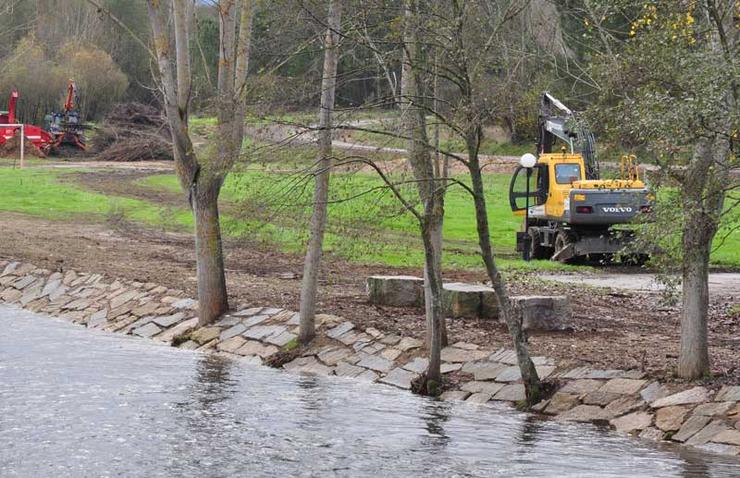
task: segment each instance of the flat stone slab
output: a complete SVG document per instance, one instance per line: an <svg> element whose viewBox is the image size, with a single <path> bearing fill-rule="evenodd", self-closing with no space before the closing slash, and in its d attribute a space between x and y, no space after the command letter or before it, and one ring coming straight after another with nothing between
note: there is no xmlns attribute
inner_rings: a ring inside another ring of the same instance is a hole
<svg viewBox="0 0 740 478"><path fill-rule="evenodd" d="M388 360L396 360L403 352L400 350L393 348L387 348L380 353L381 357L382 357Z"/></svg>
<svg viewBox="0 0 740 478"><path fill-rule="evenodd" d="M645 380L638 380L619 378L608 380L600 389L600 391L609 393L624 394L635 394L648 382Z"/></svg>
<svg viewBox="0 0 740 478"><path fill-rule="evenodd" d="M560 392L556 392L552 397L544 411L544 413L552 415L557 415L571 409L579 404L578 395Z"/></svg>
<svg viewBox="0 0 740 478"><path fill-rule="evenodd" d="M248 340L241 347L234 352L239 355L248 356L255 355L261 358L267 358L274 354L278 352L277 347L270 345L265 345L258 341L254 340Z"/></svg>
<svg viewBox="0 0 740 478"><path fill-rule="evenodd" d="M655 415L655 426L666 432L675 431L679 430L689 410L685 407L678 405L673 405L675 406L659 408Z"/></svg>
<svg viewBox="0 0 740 478"><path fill-rule="evenodd" d="M289 371L303 374L316 375L321 375L325 376L333 373L333 369L322 364L314 357L310 356L311 357L300 357L290 362L283 365L283 368Z"/></svg>
<svg viewBox="0 0 740 478"><path fill-rule="evenodd" d="M158 339L167 342L171 342L174 337L181 335L196 327L198 323L198 319L199 318L195 317L179 323L179 324L161 333L161 334L155 337Z"/></svg>
<svg viewBox="0 0 740 478"><path fill-rule="evenodd" d="M441 350L441 360L445 362L466 362L479 360L487 356L489 353L482 351L468 350L451 347L446 347Z"/></svg>
<svg viewBox="0 0 740 478"><path fill-rule="evenodd" d="M650 413L642 412L635 412L624 416L610 420L610 424L615 427L617 431L628 433L645 429L651 425L653 417Z"/></svg>
<svg viewBox="0 0 740 478"><path fill-rule="evenodd" d="M197 308L197 301L194 300L189 298L183 298L173 303L172 306L177 309L193 309Z"/></svg>
<svg viewBox="0 0 740 478"><path fill-rule="evenodd" d="M281 334L283 332L288 328L284 326L269 326L257 325L248 329L241 334L247 338L259 340L263 339L269 336Z"/></svg>
<svg viewBox="0 0 740 478"><path fill-rule="evenodd" d="M241 323L237 323L231 327L226 329L222 331L219 337L221 341L224 341L239 335L247 329L245 325Z"/></svg>
<svg viewBox="0 0 740 478"><path fill-rule="evenodd" d="M488 360L492 362L498 362L510 365L516 365L518 362L517 356L515 350L510 350L502 349L495 352L488 357Z"/></svg>
<svg viewBox="0 0 740 478"><path fill-rule="evenodd" d="M689 445L696 446L712 441L714 437L728 429L724 423L720 420L714 420L707 425L685 442Z"/></svg>
<svg viewBox="0 0 740 478"><path fill-rule="evenodd" d="M651 403L659 399L670 395L668 389L658 382L652 382L640 392L641 397L647 402Z"/></svg>
<svg viewBox="0 0 740 478"><path fill-rule="evenodd" d="M503 371L508 368L506 365L497 363L488 363L480 367L476 367L473 371L474 379L478 381L492 380Z"/></svg>
<svg viewBox="0 0 740 478"><path fill-rule="evenodd" d="M331 338L335 339L354 329L354 323L347 321L328 330L326 335Z"/></svg>
<svg viewBox="0 0 740 478"><path fill-rule="evenodd" d="M659 408L669 406L688 404L701 403L707 401L709 397L709 391L703 387L694 387L694 388L658 399L649 405L653 408Z"/></svg>
<svg viewBox="0 0 740 478"><path fill-rule="evenodd" d="M404 307L421 307L424 303L424 280L418 277L401 275L397 276L385 276L380 275L367 278L367 290L369 302L378 305Z"/></svg>
<svg viewBox="0 0 740 478"><path fill-rule="evenodd" d="M664 432L654 427L646 427L639 435L640 438L649 440L658 441L662 440L664 436Z"/></svg>
<svg viewBox="0 0 740 478"><path fill-rule="evenodd" d="M256 315L264 308L260 307L249 307L251 308L241 310L237 312L232 313L231 315L235 315L238 317L250 317L254 315Z"/></svg>
<svg viewBox="0 0 740 478"><path fill-rule="evenodd" d="M358 377L368 370L345 362L338 362L334 372L338 376L353 378Z"/></svg>
<svg viewBox="0 0 740 478"><path fill-rule="evenodd" d="M263 323L271 317L268 315L259 314L261 315L257 315L251 316L242 320L241 323L247 327L251 327Z"/></svg>
<svg viewBox="0 0 740 478"><path fill-rule="evenodd" d="M672 440L684 442L700 431L705 426L710 422L711 418L706 416L694 415L684 422L678 432L672 436Z"/></svg>
<svg viewBox="0 0 740 478"><path fill-rule="evenodd" d="M588 422L597 421L607 421L612 418L608 412L599 406L589 405L578 405L570 410L561 414L556 417L557 420L562 421Z"/></svg>
<svg viewBox="0 0 740 478"><path fill-rule="evenodd" d="M721 443L738 446L740 446L740 430L726 430L719 433L712 438L711 439L712 442Z"/></svg>
<svg viewBox="0 0 740 478"><path fill-rule="evenodd" d="M181 312L165 316L155 317L153 320L153 322L162 327L167 328L179 322L185 318L185 313Z"/></svg>
<svg viewBox="0 0 740 478"><path fill-rule="evenodd" d="M393 362L389 360L383 358L379 356L372 355L362 354L361 360L356 364L361 367L362 367L379 372L386 373L390 371L393 366Z"/></svg>
<svg viewBox="0 0 740 478"><path fill-rule="evenodd" d="M524 385L520 384L509 384L501 388L493 397L494 400L508 401L515 402L522 401L526 399Z"/></svg>
<svg viewBox="0 0 740 478"><path fill-rule="evenodd" d="M492 396L504 387L504 384L492 382L484 382L472 381L466 383L462 385L461 390L471 393L486 393Z"/></svg>
<svg viewBox="0 0 740 478"><path fill-rule="evenodd" d="M560 392L572 394L584 394L592 392L597 390L602 387L604 382L598 380L588 379L578 379L570 381L560 388Z"/></svg>
<svg viewBox="0 0 740 478"><path fill-rule="evenodd" d="M219 337L221 330L219 327L203 327L193 332L190 336L191 339L199 344L204 344L210 341Z"/></svg>
<svg viewBox="0 0 740 478"><path fill-rule="evenodd" d="M277 346L282 347L286 345L293 340L297 339L297 335L287 331L282 332L276 335L271 335L265 338L264 340L269 343Z"/></svg>
<svg viewBox="0 0 740 478"><path fill-rule="evenodd" d="M415 373L420 374L426 371L429 363L428 359L420 357L417 357L412 360L404 365L403 364L403 368L407 370Z"/></svg>
<svg viewBox="0 0 740 478"><path fill-rule="evenodd" d="M605 410L616 417L629 413L640 410L646 407L646 402L640 398L633 395L623 395L605 406Z"/></svg>
<svg viewBox="0 0 740 478"><path fill-rule="evenodd" d="M512 296L511 301L517 314L521 317L523 329L529 331L553 331L564 330L572 327L572 314L569 300L567 296Z"/></svg>
<svg viewBox="0 0 740 478"><path fill-rule="evenodd" d="M237 335L227 339L217 344L217 349L225 352L234 353L244 345L247 340L242 337Z"/></svg>
<svg viewBox="0 0 740 478"><path fill-rule="evenodd" d="M338 364L341 361L352 354L347 348L334 346L328 346L321 349L317 355L318 359L325 364L329 366L333 366Z"/></svg>
<svg viewBox="0 0 740 478"><path fill-rule="evenodd" d="M740 386L723 386L720 390L715 398L715 401L740 401Z"/></svg>
<svg viewBox="0 0 740 478"><path fill-rule="evenodd" d="M441 394L439 398L446 401L463 401L468 398L471 394L469 392L458 390L451 390L445 392Z"/></svg>
<svg viewBox="0 0 740 478"><path fill-rule="evenodd" d="M404 352L414 349L419 348L423 345L422 341L414 338L408 337L402 337L395 345L395 347ZM383 343L389 344L384 340L389 338L387 337L381 340L382 344Z"/></svg>
<svg viewBox="0 0 740 478"><path fill-rule="evenodd" d="M445 374L453 372L461 369L463 364L459 363L446 363L446 362L441 364L440 370L442 374Z"/></svg>
<svg viewBox="0 0 740 478"><path fill-rule="evenodd" d="M699 405L694 409L693 414L696 415L714 416L718 415L722 415L730 411L736 404L735 402L713 402Z"/></svg>
<svg viewBox="0 0 740 478"><path fill-rule="evenodd" d="M401 368L396 368L391 370L387 375L379 380L381 383L385 383L391 385L407 390L411 388L411 382L417 375L417 374Z"/></svg>
<svg viewBox="0 0 740 478"><path fill-rule="evenodd" d="M162 329L153 323L148 323L134 330L133 329L132 334L143 337L148 338L152 337L157 334L161 332Z"/></svg>
<svg viewBox="0 0 740 478"><path fill-rule="evenodd" d="M483 404L489 402L493 396L491 394L483 392L473 393L466 399L466 403Z"/></svg>

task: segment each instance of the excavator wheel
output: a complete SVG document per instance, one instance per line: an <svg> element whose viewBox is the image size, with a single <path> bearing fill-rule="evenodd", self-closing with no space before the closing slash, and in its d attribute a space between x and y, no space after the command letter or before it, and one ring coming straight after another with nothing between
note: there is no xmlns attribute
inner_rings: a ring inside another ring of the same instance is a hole
<svg viewBox="0 0 740 478"><path fill-rule="evenodd" d="M541 233L538 229L534 228L530 228L529 231L530 240L529 243L530 249L530 253L529 257L533 260L539 260L548 259L551 255L550 248L541 245Z"/></svg>
<svg viewBox="0 0 740 478"><path fill-rule="evenodd" d="M573 257L573 252L569 249L572 249L572 244L576 241L572 234L565 230L559 230L555 236L554 247L554 251L552 259L562 262L566 262Z"/></svg>

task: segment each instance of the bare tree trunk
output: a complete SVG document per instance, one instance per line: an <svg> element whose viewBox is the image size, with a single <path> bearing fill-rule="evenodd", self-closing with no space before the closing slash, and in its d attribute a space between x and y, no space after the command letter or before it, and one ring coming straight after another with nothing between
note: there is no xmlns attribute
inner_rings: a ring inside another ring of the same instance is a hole
<svg viewBox="0 0 740 478"><path fill-rule="evenodd" d="M173 0L174 46L175 54L173 60L161 1L148 0L147 4L153 35L154 52L164 92L165 108L172 136L176 170L182 189L187 193L195 221L196 250L199 310L199 324L203 326L211 323L228 310L228 306L218 208L218 197L224 180L240 153L243 137L244 108L242 104L244 87L246 79L253 10L253 0L223 0L219 2L220 42L218 85L218 117L217 134L218 140L216 157L203 162L198 162L189 134L188 122L191 93L191 80L189 33L192 17L192 2L187 0ZM237 17L240 21L237 35Z"/></svg>
<svg viewBox="0 0 740 478"><path fill-rule="evenodd" d="M688 379L700 378L710 373L710 363L708 351L708 341L707 322L709 299L708 288L708 271L712 241L717 231L724 204L725 186L727 184L729 167L727 160L730 150L729 140L720 135L710 140L702 140L695 148L693 157L686 171L683 192L683 208L686 213L682 239L683 258L682 271L682 300L680 348L677 373L680 377ZM735 104L730 97L730 104Z"/></svg>
<svg viewBox="0 0 740 478"><path fill-rule="evenodd" d="M209 180L200 180L192 196L193 213L195 221L195 237L198 293L199 301L199 325L207 325L229 309L227 297L218 206L218 197L222 180L216 177Z"/></svg>
<svg viewBox="0 0 740 478"><path fill-rule="evenodd" d="M521 375L525 390L527 404L531 406L540 401L542 394L540 380L529 353L526 335L521 324L521 314L513 309L505 283L495 263L489 230L487 208L481 171L479 162L478 153L482 132L478 126L474 135L468 138L468 165L471 177L476 216L476 223L480 249L486 270L499 303L501 317L506 324L513 342Z"/></svg>
<svg viewBox="0 0 740 478"><path fill-rule="evenodd" d="M332 114L334 107L339 50L338 46L342 4L341 0L332 0L329 5L328 24L325 40L325 54L323 70L321 103L319 115L319 159L315 176L315 187L308 248L305 260L300 303L300 322L299 341L304 344L310 342L315 335L315 316L318 276L320 268L324 235L327 218L330 172L332 164Z"/></svg>
<svg viewBox="0 0 740 478"><path fill-rule="evenodd" d="M441 348L446 344L446 331L442 306L441 249L442 235L442 224L444 213L444 185L437 179L427 136L425 112L419 103L422 99L419 72L425 70L421 64L424 60L418 47L416 34L419 19L416 10L418 6L414 0L407 0L405 5L404 56L401 87L402 113L405 117L409 140L409 160L424 208L420 226L425 256L425 309L427 326L426 335L426 344L429 351L429 363L426 373L426 393L434 394L441 381Z"/></svg>

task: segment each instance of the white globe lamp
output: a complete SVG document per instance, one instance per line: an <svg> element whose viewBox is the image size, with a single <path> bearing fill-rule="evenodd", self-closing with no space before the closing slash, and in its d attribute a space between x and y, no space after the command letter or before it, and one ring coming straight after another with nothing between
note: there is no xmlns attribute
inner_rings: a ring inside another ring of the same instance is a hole
<svg viewBox="0 0 740 478"><path fill-rule="evenodd" d="M532 154L531 153L527 153L523 155L522 155L519 162L522 167L525 168L529 169L534 167L537 161L536 157Z"/></svg>

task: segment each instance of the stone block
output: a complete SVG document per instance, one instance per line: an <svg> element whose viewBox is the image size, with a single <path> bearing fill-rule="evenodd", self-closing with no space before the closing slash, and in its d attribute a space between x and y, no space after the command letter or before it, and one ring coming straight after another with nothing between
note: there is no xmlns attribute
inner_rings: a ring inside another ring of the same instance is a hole
<svg viewBox="0 0 740 478"><path fill-rule="evenodd" d="M475 318L498 319L498 302L493 289L489 287L474 284L458 283L448 283L443 285L442 301L445 313L448 317L457 318Z"/></svg>
<svg viewBox="0 0 740 478"><path fill-rule="evenodd" d="M610 424L615 427L617 431L629 433L642 430L649 427L651 425L653 417L650 413L642 412L635 412L624 416L610 420Z"/></svg>
<svg viewBox="0 0 740 478"><path fill-rule="evenodd" d="M715 401L740 401L740 386L723 386L715 398Z"/></svg>
<svg viewBox="0 0 740 478"><path fill-rule="evenodd" d="M658 399L649 405L653 408L660 408L668 406L701 403L709 400L709 391L703 387L694 387L694 388Z"/></svg>
<svg viewBox="0 0 740 478"><path fill-rule="evenodd" d="M491 394L480 392L479 393L475 393L469 396L465 401L469 403L482 404L486 403L492 398Z"/></svg>
<svg viewBox="0 0 740 478"><path fill-rule="evenodd" d="M679 405L674 405L676 406L659 408L655 416L655 426L666 432L675 431L680 429L686 415L688 413L688 409Z"/></svg>
<svg viewBox="0 0 740 478"><path fill-rule="evenodd" d="M610 413L598 406L588 405L579 405L557 416L557 420L562 421L589 422L603 422L609 420L611 417Z"/></svg>
<svg viewBox="0 0 740 478"><path fill-rule="evenodd" d="M412 276L379 276L372 276L367 278L367 292L370 303L378 305L405 307L411 306L416 307L421 307L424 303L424 279Z"/></svg>
<svg viewBox="0 0 740 478"><path fill-rule="evenodd" d="M494 395L493 399L496 400L518 402L526 399L525 390L523 384L510 384L503 387Z"/></svg>
<svg viewBox="0 0 740 478"><path fill-rule="evenodd" d="M470 396L469 392L457 390L450 390L452 391L447 391L441 394L439 398L446 401L460 401L464 400Z"/></svg>
<svg viewBox="0 0 740 478"><path fill-rule="evenodd" d="M556 392L551 399L544 411L545 414L556 415L562 413L571 409L579 404L578 396L571 394L559 392Z"/></svg>
<svg viewBox="0 0 740 478"><path fill-rule="evenodd" d="M407 390L411 388L411 382L417 375L414 373L400 368L396 368L391 370L387 375L379 380L381 383L385 383L391 385Z"/></svg>
<svg viewBox="0 0 740 478"><path fill-rule="evenodd" d="M515 296L510 298L514 308L520 316L524 330L531 331L556 331L570 328L572 323L572 315L569 298L565 296Z"/></svg>

